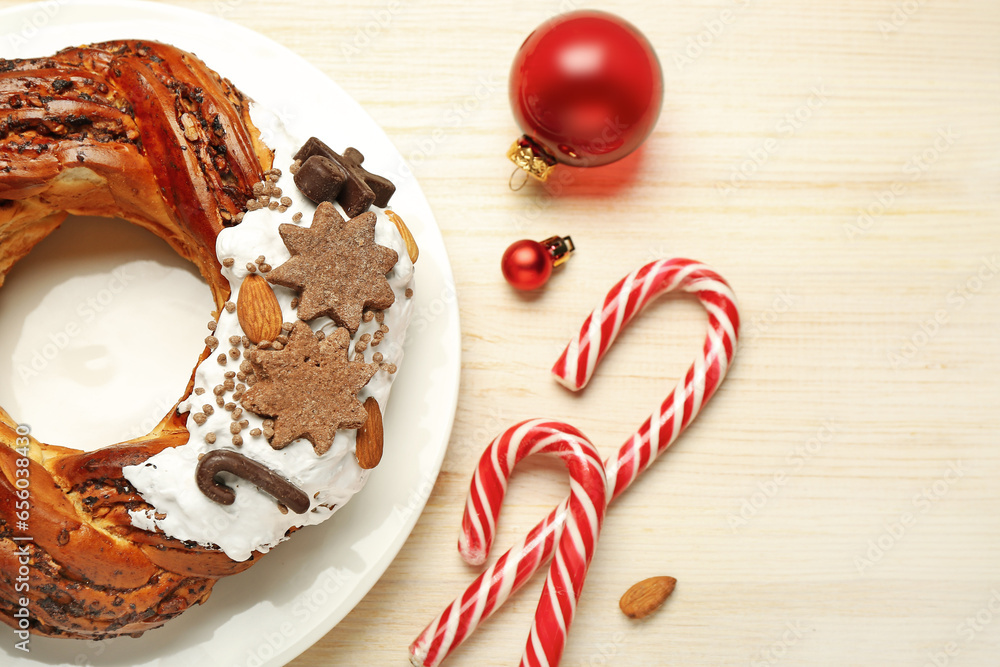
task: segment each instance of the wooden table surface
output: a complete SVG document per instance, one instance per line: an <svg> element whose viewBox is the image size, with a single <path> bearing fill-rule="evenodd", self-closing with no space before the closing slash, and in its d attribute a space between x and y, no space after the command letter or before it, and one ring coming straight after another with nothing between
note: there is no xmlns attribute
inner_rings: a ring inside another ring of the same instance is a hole
<svg viewBox="0 0 1000 667"><path fill-rule="evenodd" d="M564 658L563 665L995 665L1000 659L1000 354L1000 5L994 0L686 0L669 3L627 0L594 3L634 21L654 43L664 68L666 95L662 118L642 151L611 167L571 173L557 193L535 185L511 193L505 151L517 134L506 96L507 69L520 42L541 20L577 5L573 1L402 0L348 3L184 0L175 4L215 12L281 42L325 71L364 106L412 164L442 228L456 278L463 333L461 394L449 451L426 509L396 560L366 598L326 637L291 663L296 667L406 664L407 645L476 572L461 562L454 547L467 484L479 454L494 434L524 417L547 416L572 421L610 454L665 395L701 346L705 317L696 301L659 301L625 334L582 396L571 396L551 379L547 370L588 312L621 275L657 257L700 258L726 276L740 297L743 339L735 365L713 402L676 446L611 507ZM525 300L506 287L498 270L501 253L513 240L571 233L579 252L539 296ZM530 624L542 578L538 577L445 664L516 665ZM567 491L565 475L556 463L533 462L518 470L504 510L498 545L505 545L540 519ZM620 614L617 599L635 581L662 573L678 578L677 590L660 612L638 623Z"/></svg>

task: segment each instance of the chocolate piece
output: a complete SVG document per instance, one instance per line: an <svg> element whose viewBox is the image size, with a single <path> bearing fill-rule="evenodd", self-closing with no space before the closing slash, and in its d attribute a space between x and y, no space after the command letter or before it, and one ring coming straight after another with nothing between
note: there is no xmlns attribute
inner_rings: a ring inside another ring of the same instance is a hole
<svg viewBox="0 0 1000 667"><path fill-rule="evenodd" d="M348 148L343 157L316 137L311 137L296 154L293 158L304 163L312 157L319 155L331 160L344 169L347 179L337 199L349 217L355 217L368 210L372 204L385 207L396 188L389 180L371 173L360 166L365 157L356 149Z"/></svg>
<svg viewBox="0 0 1000 667"><path fill-rule="evenodd" d="M217 481L214 477L221 472L228 472L253 484L276 499L297 514L305 514L310 508L310 499L305 492L265 466L237 452L225 450L216 450L208 453L199 461L196 471L196 478L199 488L209 499L224 505L232 505L235 501L235 492L229 487Z"/></svg>
<svg viewBox="0 0 1000 667"><path fill-rule="evenodd" d="M306 196L317 204L325 201L336 202L348 178L346 170L331 159L318 155L313 155L304 162L301 167L294 175L293 179L296 185Z"/></svg>
<svg viewBox="0 0 1000 667"><path fill-rule="evenodd" d="M343 169L346 179L337 199L349 217L354 217L368 210L375 200L375 194L358 174L351 167L342 156L316 137L311 137L293 157L303 161L303 167L312 156L322 156L334 162Z"/></svg>
<svg viewBox="0 0 1000 667"><path fill-rule="evenodd" d="M369 172L361 166L365 158L361 152L353 147L348 147L344 153L344 160L353 167L353 171L358 174L375 194L374 206L385 208L396 189L394 184L387 178Z"/></svg>
<svg viewBox="0 0 1000 667"><path fill-rule="evenodd" d="M336 153L327 145L316 137L310 137L293 157L293 160L303 163L310 157L317 155L321 155L329 158Z"/></svg>

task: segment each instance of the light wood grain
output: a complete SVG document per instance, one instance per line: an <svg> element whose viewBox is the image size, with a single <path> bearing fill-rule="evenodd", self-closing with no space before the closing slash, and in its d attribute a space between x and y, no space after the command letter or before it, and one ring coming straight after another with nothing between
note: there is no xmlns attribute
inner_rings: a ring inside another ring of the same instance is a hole
<svg viewBox="0 0 1000 667"><path fill-rule="evenodd" d="M410 160L442 228L456 276L463 331L461 398L449 452L425 512L398 557L374 589L341 624L291 665L405 665L407 645L475 573L458 558L454 542L467 485L477 457L494 433L522 418L544 416L569 419L610 454L683 372L701 341L704 317L697 304L674 299L657 304L625 334L582 397L570 396L546 372L595 302L626 272L656 257L689 256L710 263L730 280L740 298L744 320L742 348L727 383L689 432L610 511L564 659L564 665L926 665L933 655L954 665L995 665L1000 648L1000 595L1000 298L1000 163L1000 6L993 0L763 0L597 3L640 25L658 49L667 81L663 117L643 151L608 168L573 173L558 195L534 186L510 193L505 149L518 133L507 104L506 77L515 48L538 23L571 2L398 1L369 3L219 1L174 3L214 12L275 38L318 66L360 101ZM497 266L504 247L520 237L541 238L571 233L580 251L537 299L521 299L504 285ZM453 666L516 664L533 614L540 576L448 661ZM557 503L567 486L559 466L533 462L517 473L503 515L498 545L507 544ZM618 597L635 581L662 573L678 578L677 590L661 611L642 622L628 621L617 608ZM701 34L706 47L687 63L687 47ZM733 525L744 502L758 504L740 525ZM872 540L889 547L865 566ZM753 175L726 191L743 164ZM895 8L915 10L891 30ZM926 170L907 166L927 151ZM717 30L724 9L733 19Z"/></svg>

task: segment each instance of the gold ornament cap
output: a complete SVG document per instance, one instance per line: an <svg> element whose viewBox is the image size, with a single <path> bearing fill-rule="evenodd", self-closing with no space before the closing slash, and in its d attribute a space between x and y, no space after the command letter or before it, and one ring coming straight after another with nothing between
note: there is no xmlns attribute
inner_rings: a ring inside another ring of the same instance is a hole
<svg viewBox="0 0 1000 667"><path fill-rule="evenodd" d="M557 235L546 239L540 242L548 251L553 260L553 267L557 267L569 260L571 255L575 251L575 246L570 236L562 237Z"/></svg>
<svg viewBox="0 0 1000 667"><path fill-rule="evenodd" d="M557 164L555 158L539 144L528 136L524 135L513 143L507 154L508 158L518 167L532 177L544 182Z"/></svg>

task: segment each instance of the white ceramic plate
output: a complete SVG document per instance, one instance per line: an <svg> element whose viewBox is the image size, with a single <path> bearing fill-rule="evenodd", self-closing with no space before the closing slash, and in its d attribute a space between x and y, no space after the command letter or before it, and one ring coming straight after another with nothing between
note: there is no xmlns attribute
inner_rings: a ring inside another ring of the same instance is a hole
<svg viewBox="0 0 1000 667"><path fill-rule="evenodd" d="M129 1L48 2L0 11L0 57L47 56L66 46L119 38L156 39L194 52L257 101L278 112L297 136L317 133L334 146L358 146L367 156L366 167L393 179L398 189L391 203L412 229L420 247L415 313L406 341L406 355L392 393L386 421L386 455L362 492L325 524L300 531L247 572L219 581L209 601L139 639L125 638L96 643L32 638L29 655L15 649L13 634L0 624L0 663L140 667L184 665L283 666L334 627L374 585L403 545L430 494L447 446L457 400L460 363L460 331L452 276L442 239L427 202L399 152L360 106L320 71L290 51L259 34L216 17L166 6ZM79 221L75 232L71 220L15 269L8 284L17 300L0 293L1 349L25 352L25 343L42 350L44 332L57 332L67 317L85 317L87 310L66 307L101 295L116 266L132 265L133 285L156 287L157 280L167 280L184 295L195 289L197 327L184 331L184 361L178 371L185 380L197 356L209 300L207 287L199 286L157 246L157 238L135 240L124 227L118 250L91 261L89 251L100 255L106 241L86 245L89 237L117 227L101 221ZM72 386L74 372L83 374L98 393L117 377L100 350L79 357L61 352L42 375L61 375ZM16 360L2 359L0 369L14 379L0 389L0 404L15 412ZM175 398L184 381L155 377L140 392ZM158 321L153 329L177 327L190 303L170 304L170 322ZM106 310L134 312L142 299L119 297ZM94 414L62 414L49 429L64 423L79 432L75 419L93 419ZM138 252L145 261L134 263L130 251ZM43 438L61 444L74 444L54 437Z"/></svg>

